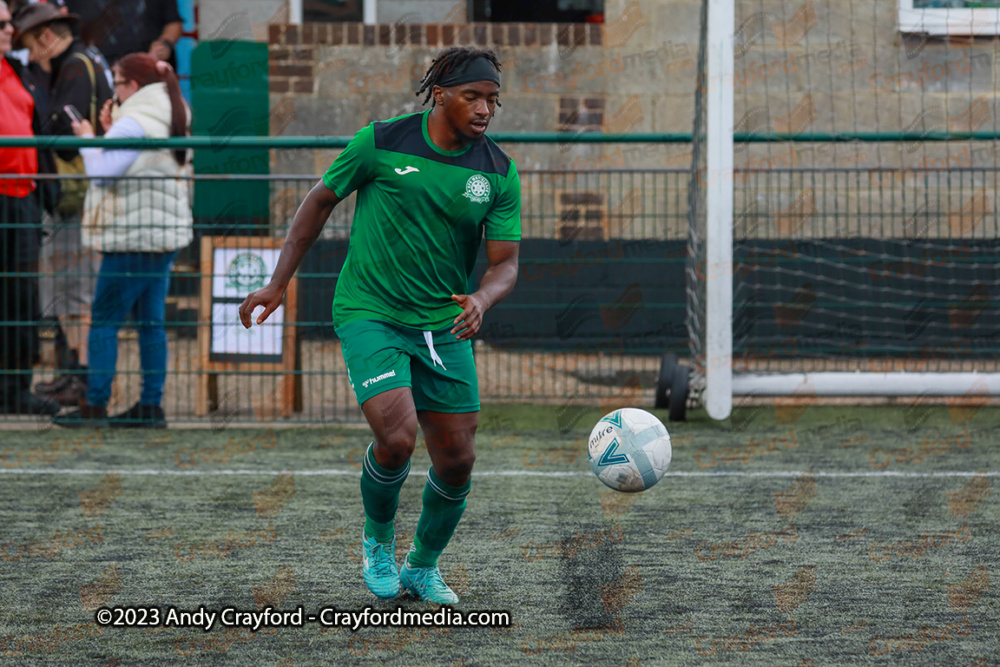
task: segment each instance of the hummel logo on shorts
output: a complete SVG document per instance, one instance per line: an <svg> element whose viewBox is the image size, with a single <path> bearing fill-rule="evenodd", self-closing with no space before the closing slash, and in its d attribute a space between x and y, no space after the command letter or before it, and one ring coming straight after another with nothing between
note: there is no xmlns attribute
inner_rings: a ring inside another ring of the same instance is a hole
<svg viewBox="0 0 1000 667"><path fill-rule="evenodd" d="M405 169L395 168L396 174L403 175L413 172L419 172L419 169L411 166L406 166Z"/></svg>
<svg viewBox="0 0 1000 667"><path fill-rule="evenodd" d="M387 378L394 377L396 376L395 369L391 371L380 375L376 377L365 380L362 384L363 387L366 388L371 384L373 384Z"/></svg>

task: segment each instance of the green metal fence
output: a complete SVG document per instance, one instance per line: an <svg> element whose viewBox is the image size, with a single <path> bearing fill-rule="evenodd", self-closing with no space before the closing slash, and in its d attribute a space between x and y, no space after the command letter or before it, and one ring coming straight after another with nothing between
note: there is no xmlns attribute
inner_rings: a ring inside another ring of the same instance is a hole
<svg viewBox="0 0 1000 667"><path fill-rule="evenodd" d="M931 162L916 169L866 169L851 167L742 168L734 174L737 213L734 223L734 366L737 370L848 369L856 370L994 368L999 327L992 304L999 232L994 211L998 168ZM521 171L523 242L519 283L513 295L489 314L475 347L483 401L522 400L551 403L568 426L577 405L651 405L663 353L688 354L685 319L689 169L612 169L595 161L593 169ZM283 239L301 199L317 181L310 138L232 138L224 145L275 148L275 163L300 167L304 174L176 176L193 191L194 241L177 255L167 302L168 364L163 405L171 424L246 421L328 422L361 420L329 316L336 278L345 257L354 197L338 206L298 273L298 304L284 327L273 322L263 325L275 332L295 329L294 364L290 370L244 364L221 370L212 364L237 358L206 351L205 339L243 328L232 317L221 321L206 310L206 286L224 270L207 271L201 238ZM134 322L126 322L119 336L118 376L111 392L111 413L139 400L142 351ZM57 376L54 319L37 320L4 320L1 327L41 327L41 358L31 371L33 383ZM75 259L43 254L43 261L23 272L2 267L2 276L46 279ZM172 148L178 141L124 140L102 143ZM590 141L595 135L539 135L538 141ZM630 135L626 140L691 141L682 135ZM218 138L192 138L182 144L211 150ZM42 145L83 145L87 140L47 137ZM0 421L48 424L48 419L2 415ZM140 190L150 184L118 178L115 188ZM323 148L344 146L345 137L316 141ZM774 137L741 136L748 144ZM25 139L3 138L0 145L15 145ZM227 197L227 189L254 196Z"/></svg>
<svg viewBox="0 0 1000 667"><path fill-rule="evenodd" d="M522 275L516 295L489 317L476 345L482 400L549 400L556 402L619 400L626 403L649 397L665 338L682 341L683 293L680 282L686 222L683 204L687 186L687 170L585 170L530 170L522 173ZM205 279L217 278L224 270L209 272L200 248L202 237L282 239L304 195L317 183L318 175L222 175L177 176L192 190L192 202L198 201L199 189L211 184L216 197L231 185L241 189L249 184L266 204L256 209L242 201L219 201L208 214L194 217L194 241L180 252L174 264L167 304L168 362L163 404L170 424L284 420L308 422L361 421L330 319L330 307L337 274L344 260L354 204L353 195L337 207L298 273L298 306L290 324L296 331L293 371L242 363L220 371L214 364L231 358L205 352L205 336L243 327L205 315ZM674 267L676 288L670 300L647 299L641 306L647 330L631 337L626 327L607 328L598 315L571 333L555 324L569 302L586 312L617 307L604 293L609 285L620 294L633 282L635 269L656 280L663 259ZM142 384L142 350L135 320L123 321L118 342L117 372L108 409L112 414L138 401ZM33 384L59 377L55 319L49 315L38 321L5 321L0 326L39 327L42 341L40 360L31 372ZM85 264L65 254L44 253L40 263L28 271L4 271L4 275L51 281L53 272L91 280L99 263ZM150 190L151 179L120 178L114 184L119 196ZM46 424L48 419L3 415L0 420ZM138 217L136 225L156 227L156 219ZM64 226L47 215L42 227ZM97 254L83 245L79 252L88 258ZM262 328L280 330L283 326L269 321ZM669 245L674 258L660 257Z"/></svg>

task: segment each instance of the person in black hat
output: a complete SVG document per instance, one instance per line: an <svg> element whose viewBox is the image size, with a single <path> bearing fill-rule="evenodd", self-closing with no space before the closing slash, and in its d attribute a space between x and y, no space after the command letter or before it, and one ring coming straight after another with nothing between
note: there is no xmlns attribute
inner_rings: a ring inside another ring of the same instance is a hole
<svg viewBox="0 0 1000 667"><path fill-rule="evenodd" d="M86 116L96 101L96 110L100 110L106 100L111 98L112 92L102 67L90 58L82 41L73 35L72 24L78 23L80 17L71 13L64 13L51 3L36 3L23 6L13 20L17 30L13 46L28 48L30 60L39 64L50 73L53 112L49 117L44 128L47 134L73 135L71 120L62 110L65 105L73 105ZM74 148L64 153L72 158L77 152ZM96 76L91 77L88 63L94 66Z"/></svg>
<svg viewBox="0 0 1000 667"><path fill-rule="evenodd" d="M101 51L95 45L88 41L88 26L82 20L78 23L70 22L75 34L83 39L88 48L88 54L94 61L99 63L106 72L109 84L113 86L111 78L110 65ZM59 8L60 13L65 16L71 11L64 0L8 0L10 12L16 16L22 7L29 4L35 4L41 2L49 4ZM27 49L20 49L12 52L18 59L27 65L28 59ZM104 21L104 15L98 17L98 21ZM79 16L81 12L74 12Z"/></svg>
<svg viewBox="0 0 1000 667"><path fill-rule="evenodd" d="M43 230L46 235L41 254L41 294L44 314L57 316L69 353L61 367L65 372L53 383L35 388L40 394L49 396L63 405L75 406L85 397L88 360L87 345L90 322L90 310L95 290L99 256L81 245L82 193L72 187L81 181L63 181L56 213L44 222ZM65 110L71 105L103 135L102 128L96 117L113 94L103 66L91 57L82 40L73 33L72 26L79 21L77 16L47 2L24 5L14 17L15 28L14 46L28 48L30 61L39 65L47 74L50 93L50 111L41 121L41 135L73 135L72 119ZM79 154L75 148L55 151L65 165L72 164Z"/></svg>

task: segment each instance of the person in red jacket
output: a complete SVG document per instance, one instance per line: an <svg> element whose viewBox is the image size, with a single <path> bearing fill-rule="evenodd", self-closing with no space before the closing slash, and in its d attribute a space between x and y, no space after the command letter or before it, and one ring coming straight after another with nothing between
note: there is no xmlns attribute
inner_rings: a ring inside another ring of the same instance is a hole
<svg viewBox="0 0 1000 667"><path fill-rule="evenodd" d="M41 315L38 293L38 272L41 212L35 192L37 184L33 177L17 178L38 173L38 151L34 148L0 148L0 414L56 414L61 407L55 401L37 397L30 392L32 368L39 356L39 341L37 325ZM21 63L2 57L0 64L0 136L33 136L39 123L36 100L21 81ZM7 54L11 49L14 30L7 4L0 0L0 54Z"/></svg>
<svg viewBox="0 0 1000 667"><path fill-rule="evenodd" d="M91 308L100 260L99 253L82 245L81 228L83 197L76 181L63 181L56 213L43 219L43 231L46 235L41 254L42 274L39 282L44 315L54 315L65 338L68 355L57 354L57 361L70 357L59 366L63 372L53 383L35 386L35 391L67 406L76 406L85 398L88 361L88 339L91 320ZM39 2L23 6L14 16L15 25L14 46L27 48L30 62L39 66L48 74L51 108L42 118L41 135L73 135L72 123L66 108L71 105L83 117L89 118L99 134L104 134L96 118L106 102L112 97L112 87L101 66L90 54L90 50L71 30L79 21L72 13L65 14L52 3ZM55 152L61 160L72 161L79 156L77 148L61 148Z"/></svg>

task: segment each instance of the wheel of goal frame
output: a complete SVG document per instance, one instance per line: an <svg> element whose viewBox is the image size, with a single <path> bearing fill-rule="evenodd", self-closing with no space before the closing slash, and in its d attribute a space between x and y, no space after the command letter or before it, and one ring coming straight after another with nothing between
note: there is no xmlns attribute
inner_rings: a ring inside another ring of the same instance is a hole
<svg viewBox="0 0 1000 667"><path fill-rule="evenodd" d="M662 409L667 409L670 404L670 393L673 383L674 372L678 365L678 358L673 352L664 354L661 360L661 365L655 395L654 404L655 408Z"/></svg>
<svg viewBox="0 0 1000 667"><path fill-rule="evenodd" d="M677 364L674 369L671 387L669 394L669 420L672 422L685 420L688 399L690 394L689 367Z"/></svg>

